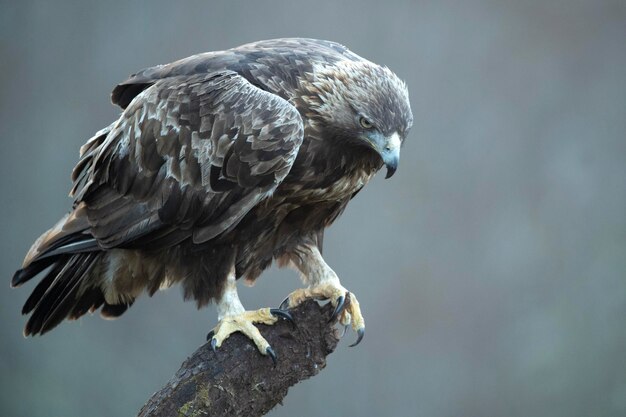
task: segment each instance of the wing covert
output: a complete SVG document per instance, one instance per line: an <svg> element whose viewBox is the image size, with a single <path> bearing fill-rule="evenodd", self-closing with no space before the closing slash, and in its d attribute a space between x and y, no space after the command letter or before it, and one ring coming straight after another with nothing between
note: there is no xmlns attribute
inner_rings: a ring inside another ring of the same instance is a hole
<svg viewBox="0 0 626 417"><path fill-rule="evenodd" d="M260 200L271 194L288 173L296 156L303 137L302 119L295 107L276 95L260 89L231 70L210 73L173 77L156 81L132 100L117 122L86 144L74 174L76 205L85 202L92 232L103 248L142 246L170 246L192 236L195 243L205 242L234 227Z"/></svg>

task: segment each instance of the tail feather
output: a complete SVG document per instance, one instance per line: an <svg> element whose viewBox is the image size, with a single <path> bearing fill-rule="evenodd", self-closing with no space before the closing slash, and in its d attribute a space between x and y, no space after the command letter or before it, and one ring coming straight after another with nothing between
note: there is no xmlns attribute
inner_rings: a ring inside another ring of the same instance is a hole
<svg viewBox="0 0 626 417"><path fill-rule="evenodd" d="M43 253L37 259L42 261L49 258L53 258L63 254L72 253L92 252L98 250L99 248L97 241L95 238L85 236L81 236L80 240L71 241L66 244L62 246L51 248L50 250Z"/></svg>
<svg viewBox="0 0 626 417"><path fill-rule="evenodd" d="M24 259L23 268L43 258L45 254L49 254L56 249L81 241L86 241L93 238L89 232L89 223L86 214L85 205L82 203L75 207L72 211L64 216L50 229L41 235L33 244Z"/></svg>
<svg viewBox="0 0 626 417"><path fill-rule="evenodd" d="M33 309L37 306L46 292L50 287L57 276L63 268L64 263L67 259L63 259L62 261L57 262L54 266L48 273L37 285L25 303L22 310L22 314L25 315L31 313Z"/></svg>
<svg viewBox="0 0 626 417"><path fill-rule="evenodd" d="M117 304L113 304L105 299L106 284L102 279L99 265L106 254L99 245L97 240L91 235L84 205L80 204L75 206L73 211L65 216L52 228L43 234L32 246L26 257L22 268L15 273L11 282L12 287L18 287L41 273L44 275L24 304L21 314L30 315L24 330L24 335L44 334L55 327L65 319L76 319L89 312L93 312L101 307L101 315L105 318L115 318L123 314L134 302L134 298L127 296Z"/></svg>
<svg viewBox="0 0 626 417"><path fill-rule="evenodd" d="M105 303L101 310L101 315L103 318L112 319L116 318L120 316L134 303L134 299L126 303L118 304L111 304Z"/></svg>
<svg viewBox="0 0 626 417"><path fill-rule="evenodd" d="M37 261L30 264L21 269L17 270L14 275L11 282L11 287L15 288L21 285L40 273L55 262L55 258L48 258L40 261Z"/></svg>
<svg viewBox="0 0 626 417"><path fill-rule="evenodd" d="M68 316L75 306L79 298L77 295L89 271L93 266L94 255L90 254L91 259L87 259L83 260L76 266L76 270L72 271L68 271L69 278L68 283L64 290L54 302L51 307L47 308L45 314L45 318L40 333L43 334L55 327L59 324Z"/></svg>
<svg viewBox="0 0 626 417"><path fill-rule="evenodd" d="M86 290L80 297L77 301L71 312L70 312L67 319L73 320L77 319L82 316L88 312L92 313L98 309L105 301L103 291L98 287L91 287Z"/></svg>
<svg viewBox="0 0 626 417"><path fill-rule="evenodd" d="M81 285L89 285L84 282L94 264L98 256L97 252L87 254L78 254L72 255L55 277L48 288L36 304L26 325L24 332L25 335L43 334L55 327L64 319L68 316L75 307L78 301L77 296ZM56 267L51 272L56 272Z"/></svg>
<svg viewBox="0 0 626 417"><path fill-rule="evenodd" d="M23 267L14 274L11 285L17 287L43 272L45 274L26 301L21 314L31 314L24 329L24 335L43 334L56 326L65 318L77 318L91 310L100 307L104 302L103 292L98 283L93 281L90 273L103 253L95 240L85 228L86 220L83 215L84 210L78 206L73 212L65 216L51 229L45 233L34 243L25 259Z"/></svg>
<svg viewBox="0 0 626 417"><path fill-rule="evenodd" d="M64 255L76 253L99 251L99 247L96 240L90 236L81 234L68 236L63 239L66 243L53 245L45 251L41 252L37 257L31 260L23 268L18 270L14 275L11 282L11 287L17 287L28 281L40 273L48 267L58 262Z"/></svg>

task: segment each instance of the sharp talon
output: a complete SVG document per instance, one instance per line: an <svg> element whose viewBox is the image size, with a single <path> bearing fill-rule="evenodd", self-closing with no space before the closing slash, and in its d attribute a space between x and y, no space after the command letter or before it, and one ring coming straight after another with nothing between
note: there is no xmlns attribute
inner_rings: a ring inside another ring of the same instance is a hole
<svg viewBox="0 0 626 417"><path fill-rule="evenodd" d="M206 339L208 341L213 338L214 334L214 330L212 330L207 334Z"/></svg>
<svg viewBox="0 0 626 417"><path fill-rule="evenodd" d="M282 310L287 310L289 305L289 296L287 296L281 303L279 306L279 309Z"/></svg>
<svg viewBox="0 0 626 417"><path fill-rule="evenodd" d="M277 358L276 354L272 348L270 347L272 346L268 346L266 349L266 354L269 355L273 362L274 366L278 365L277 364Z"/></svg>
<svg viewBox="0 0 626 417"><path fill-rule="evenodd" d="M211 341L211 347L214 352L217 353L216 348L217 344L217 340L214 338L212 338Z"/></svg>
<svg viewBox="0 0 626 417"><path fill-rule="evenodd" d="M293 324L295 324L294 320L291 314L287 311L286 311L279 309L270 309L270 313L275 316L281 317L287 320Z"/></svg>
<svg viewBox="0 0 626 417"><path fill-rule="evenodd" d="M360 328L357 330L357 334L358 336L356 342L352 343L354 344L349 345L349 347L353 347L359 344L362 340L364 336L365 329L364 328Z"/></svg>
<svg viewBox="0 0 626 417"><path fill-rule="evenodd" d="M329 320L329 322L336 320L336 319L339 314L343 310L345 302L345 296L342 295L337 298L337 304Z"/></svg>

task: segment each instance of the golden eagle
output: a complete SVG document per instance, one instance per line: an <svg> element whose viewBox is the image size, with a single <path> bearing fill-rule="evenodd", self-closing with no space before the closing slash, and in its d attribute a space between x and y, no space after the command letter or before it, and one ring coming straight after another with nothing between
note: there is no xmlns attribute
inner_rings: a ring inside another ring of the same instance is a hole
<svg viewBox="0 0 626 417"><path fill-rule="evenodd" d="M276 360L275 354L253 323L274 324L279 316L290 318L287 310L308 298L329 298L341 323L352 325L361 341L365 326L356 298L343 287L321 255L324 230L341 214L350 200L384 164L389 178L397 168L401 145L413 123L406 85L388 69L362 58L338 43L298 38L261 41L224 51L199 54L168 64L144 69L114 88L111 101L124 109L119 118L88 140L73 171L73 209L34 243L11 283L17 287L40 273L46 272L23 306L22 314L30 314L24 335L44 334L65 319L74 319L99 309L103 317L120 317L142 292L150 294L180 282L186 299L193 298L199 307L215 300L220 320L209 336L214 350L233 332L241 331L254 341L260 352ZM251 283L274 261L297 268L307 288L294 291L278 309L245 310L237 296L236 279L243 278Z"/></svg>

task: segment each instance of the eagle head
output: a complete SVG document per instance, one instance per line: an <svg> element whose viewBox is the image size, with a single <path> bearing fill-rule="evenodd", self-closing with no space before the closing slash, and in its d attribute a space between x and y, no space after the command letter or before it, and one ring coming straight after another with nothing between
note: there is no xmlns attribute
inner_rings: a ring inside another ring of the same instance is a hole
<svg viewBox="0 0 626 417"><path fill-rule="evenodd" d="M358 146L364 146L374 151L380 158L387 169L386 179L394 174L398 166L401 146L413 123L413 118L409 102L407 86L389 69L365 60L359 61L346 60L314 67L306 101L315 118L320 120L325 130L330 130L338 140L343 140Z"/></svg>

